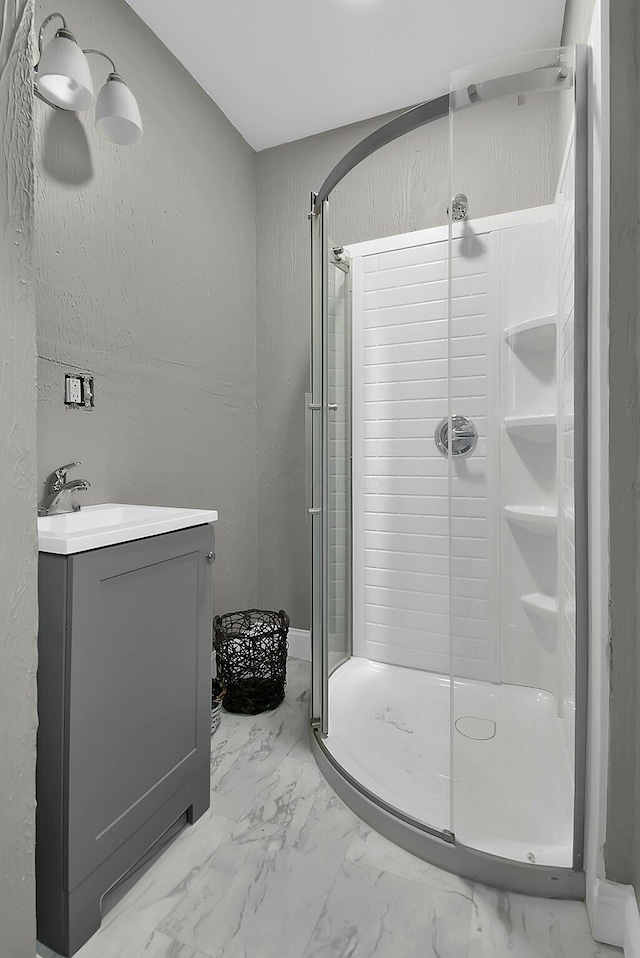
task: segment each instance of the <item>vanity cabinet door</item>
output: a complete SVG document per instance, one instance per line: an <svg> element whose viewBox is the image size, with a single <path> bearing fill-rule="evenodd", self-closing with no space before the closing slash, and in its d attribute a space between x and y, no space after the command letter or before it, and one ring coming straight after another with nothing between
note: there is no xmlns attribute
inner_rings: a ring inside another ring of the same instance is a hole
<svg viewBox="0 0 640 958"><path fill-rule="evenodd" d="M152 813L209 761L210 737L210 666L213 601L213 526L199 527L80 554L70 559L68 604L70 631L67 642L68 684L66 769L68 785L68 890L73 889L146 821Z"/></svg>

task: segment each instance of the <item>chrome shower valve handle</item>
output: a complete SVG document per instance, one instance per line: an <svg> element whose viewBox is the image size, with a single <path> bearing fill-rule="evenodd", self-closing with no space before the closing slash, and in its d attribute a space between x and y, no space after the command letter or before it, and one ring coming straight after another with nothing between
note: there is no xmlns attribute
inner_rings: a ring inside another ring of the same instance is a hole
<svg viewBox="0 0 640 958"><path fill-rule="evenodd" d="M472 455L476 447L478 439L478 434L476 425L469 417L454 414L451 418L452 434L452 443L451 456L455 458L465 458ZM445 417L438 424L434 432L434 439L438 450L444 458L449 458L449 417Z"/></svg>

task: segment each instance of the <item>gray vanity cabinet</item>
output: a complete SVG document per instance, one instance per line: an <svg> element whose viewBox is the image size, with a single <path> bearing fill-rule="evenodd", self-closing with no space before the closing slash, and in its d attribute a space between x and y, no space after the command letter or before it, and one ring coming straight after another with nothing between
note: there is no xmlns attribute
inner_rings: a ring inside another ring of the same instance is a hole
<svg viewBox="0 0 640 958"><path fill-rule="evenodd" d="M37 780L37 911L39 940L64 956L73 954L100 925L101 896L142 858L181 817L193 822L209 806L211 633L213 608L213 525L202 526L68 556L41 553L39 569L40 622L38 683L39 717Z"/></svg>

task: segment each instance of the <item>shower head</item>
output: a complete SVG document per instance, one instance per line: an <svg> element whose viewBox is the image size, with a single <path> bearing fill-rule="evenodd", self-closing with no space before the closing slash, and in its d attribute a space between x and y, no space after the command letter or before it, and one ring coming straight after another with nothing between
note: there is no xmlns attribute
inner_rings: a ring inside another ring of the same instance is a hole
<svg viewBox="0 0 640 958"><path fill-rule="evenodd" d="M459 221L467 218L468 210L468 199L466 195L462 193L459 193L454 196L451 202L451 217L452 221ZM447 210L447 215L449 215L449 207Z"/></svg>

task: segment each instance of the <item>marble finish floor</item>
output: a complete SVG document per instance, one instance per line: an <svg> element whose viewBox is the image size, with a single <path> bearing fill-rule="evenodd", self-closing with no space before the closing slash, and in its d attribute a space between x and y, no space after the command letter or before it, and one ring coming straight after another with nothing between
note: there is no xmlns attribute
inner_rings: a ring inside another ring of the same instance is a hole
<svg viewBox="0 0 640 958"><path fill-rule="evenodd" d="M212 739L211 809L193 826L185 828L155 860L105 898L103 923L99 932L76 954L79 958L380 958L621 958L621 951L592 941L583 903L550 901L503 893L458 878L416 859L367 828L335 795L319 774L309 748L307 732L309 663L290 658L287 698L276 711L256 716L234 716L223 712L221 726ZM56 958L50 950L42 947L38 953L44 958Z"/></svg>

